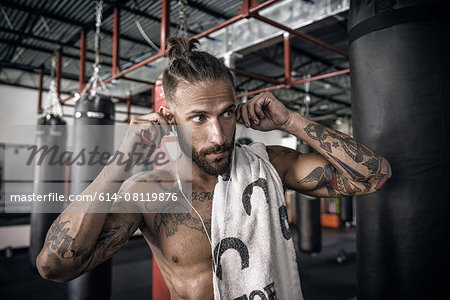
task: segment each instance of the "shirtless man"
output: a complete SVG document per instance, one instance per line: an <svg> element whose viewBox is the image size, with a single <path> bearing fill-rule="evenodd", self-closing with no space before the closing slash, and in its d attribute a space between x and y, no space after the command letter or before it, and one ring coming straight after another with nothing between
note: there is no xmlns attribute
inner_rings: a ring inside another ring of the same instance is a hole
<svg viewBox="0 0 450 300"><path fill-rule="evenodd" d="M316 197L332 197L344 195L359 195L377 192L391 175L390 167L387 160L349 136L325 127L289 110L270 93L263 93L236 107L233 78L228 69L215 56L196 50L196 41L170 38L168 55L172 62L169 68L164 72L163 85L169 107L164 107L158 112L134 118L130 124L147 125L148 131L145 140L158 144L162 136L169 133L168 129L154 131L155 125L189 125L192 129L192 141L186 140L184 146L192 149L192 191L189 195L200 217L193 211L189 213L147 213L143 210L131 213L114 211L118 207L111 207L111 213L89 213L105 203L91 202L72 203L56 220L50 229L44 246L37 259L38 269L43 278L61 282L70 280L90 270L116 253L139 227L147 241L169 288L173 299L213 299L212 251L209 240L212 202L217 176L226 173L229 169L237 121L256 130L267 131L278 129L295 136L308 144L319 153L304 154L279 146L267 146L267 153L285 187ZM173 172L162 170L141 173L127 180L127 173L124 166L108 164L83 194L103 193L131 193L142 189L142 182L157 183L161 190L177 190ZM130 126L119 149L124 153L129 153L133 145L141 142L141 132L134 126ZM156 147L143 147L138 149L147 156ZM67 241L62 248L55 240L54 234ZM118 180L126 181L122 186Z"/></svg>

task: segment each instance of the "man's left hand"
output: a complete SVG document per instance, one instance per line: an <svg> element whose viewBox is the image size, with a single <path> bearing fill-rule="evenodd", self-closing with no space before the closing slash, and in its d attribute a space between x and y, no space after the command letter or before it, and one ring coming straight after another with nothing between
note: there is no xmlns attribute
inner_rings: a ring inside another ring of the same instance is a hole
<svg viewBox="0 0 450 300"><path fill-rule="evenodd" d="M259 94L247 102L240 104L236 110L236 117L237 121L243 124L248 128L263 131L270 131L276 129L285 130L291 118L292 112L288 109L277 99L269 92L266 92Z"/></svg>

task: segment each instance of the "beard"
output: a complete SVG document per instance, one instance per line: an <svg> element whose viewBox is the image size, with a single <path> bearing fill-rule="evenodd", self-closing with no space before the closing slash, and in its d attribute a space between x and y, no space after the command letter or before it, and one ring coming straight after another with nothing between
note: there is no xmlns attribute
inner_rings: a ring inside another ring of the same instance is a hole
<svg viewBox="0 0 450 300"><path fill-rule="evenodd" d="M177 129L177 133L180 147L183 153L193 161L198 168L207 174L212 176L216 176L224 174L229 172L231 165L231 157L235 142L235 132L233 133L233 137L230 143L226 143L222 145L216 145L206 148L199 150L193 147L192 143L189 143L184 137L183 133ZM209 154L219 152L225 152L228 151L226 156L220 158L214 159L208 159L207 156Z"/></svg>

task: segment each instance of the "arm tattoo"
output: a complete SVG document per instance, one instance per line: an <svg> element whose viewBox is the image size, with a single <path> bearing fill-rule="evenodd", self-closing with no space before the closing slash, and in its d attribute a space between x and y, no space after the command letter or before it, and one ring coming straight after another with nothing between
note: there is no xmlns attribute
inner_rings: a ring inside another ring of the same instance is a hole
<svg viewBox="0 0 450 300"><path fill-rule="evenodd" d="M306 128L304 128L305 131L308 136L309 137L314 140L318 141L320 143L320 147L329 153L333 152L332 151L330 142L325 142L325 141L328 136L328 132L326 127L322 125L316 124L308 124Z"/></svg>
<svg viewBox="0 0 450 300"><path fill-rule="evenodd" d="M132 212L135 205L135 203L122 200L126 198L125 197L124 194L121 192L120 191L117 198L121 200L118 200L114 201L111 207L111 211L123 213L127 213Z"/></svg>
<svg viewBox="0 0 450 300"><path fill-rule="evenodd" d="M387 180L391 175L391 171L389 162L383 157L380 156L379 162L379 166L375 173L374 177L377 182L375 188L378 192L381 188Z"/></svg>
<svg viewBox="0 0 450 300"><path fill-rule="evenodd" d="M340 195L348 195L356 193L361 191L361 189L344 176L337 169L334 173L330 163L322 167L318 167L315 169L307 176L303 179L296 183L300 183L317 182L317 186L310 190L316 190L321 188L326 187L329 196L334 197ZM372 186L370 182L366 181L362 181L365 188L365 192L369 191Z"/></svg>
<svg viewBox="0 0 450 300"><path fill-rule="evenodd" d="M90 252L88 265L79 273L82 274L89 270L91 266L95 266L105 261L109 258L115 253L126 243L133 232L132 231L133 227L137 224L135 222L131 222L126 225L113 225L112 227L106 226L103 228L97 240L96 244L92 248Z"/></svg>
<svg viewBox="0 0 450 300"><path fill-rule="evenodd" d="M356 162L359 163L363 161L364 156L373 157L373 152L369 148L362 144L358 142L354 139L344 134L330 131L327 127L319 124L308 124L306 128L304 129L306 133L311 139L316 140L320 143L320 147L328 153L332 153L332 144L335 149L339 146L339 143L331 140L327 141L328 137L334 138L340 142L340 144L346 153L350 157Z"/></svg>
<svg viewBox="0 0 450 300"><path fill-rule="evenodd" d="M363 161L364 156L372 157L374 153L369 149L369 148L362 144L358 142L354 139L349 136L342 134L343 133L331 132L329 130L328 134L329 132L330 137L337 139L340 143L345 152L352 158L355 162L360 163Z"/></svg>
<svg viewBox="0 0 450 300"><path fill-rule="evenodd" d="M379 165L379 159L377 158L372 158L362 164L367 167L371 172L373 174L375 174L378 169Z"/></svg>
<svg viewBox="0 0 450 300"><path fill-rule="evenodd" d="M333 171L330 164L329 164L322 167L318 167L313 170L310 174L303 179L297 182L298 183L302 183L317 182L317 185L312 189L314 190L322 188L326 186L331 182L333 174Z"/></svg>
<svg viewBox="0 0 450 300"><path fill-rule="evenodd" d="M74 238L67 234L70 229L69 224L70 226L70 221L62 221L58 218L55 222L50 228L51 232L47 242L50 249L54 252L61 258L65 259L69 259L74 257L75 253L71 248Z"/></svg>
<svg viewBox="0 0 450 300"><path fill-rule="evenodd" d="M334 197L338 196L338 194L334 188L328 185L329 186L326 186L328 193L329 197Z"/></svg>
<svg viewBox="0 0 450 300"><path fill-rule="evenodd" d="M122 225L115 225L112 227L104 227L99 236L95 245L89 248L79 249L73 249L74 238L67 233L71 230L70 221L60 221L59 216L50 229L51 233L47 241L48 247L52 252L49 253L49 257L51 256L53 262L57 265L60 259L72 259L81 258L81 263L83 264L89 261L88 263L81 273L84 273L93 263L97 264L105 260L123 246L123 245L132 233L131 231L135 223L133 222L129 223L126 227Z"/></svg>
<svg viewBox="0 0 450 300"><path fill-rule="evenodd" d="M115 225L111 227L104 227L101 232L97 240L96 247L96 256L97 260L104 260L113 255L117 251L125 244L129 237L132 233L132 228L136 223L132 222L126 225L129 226Z"/></svg>
<svg viewBox="0 0 450 300"><path fill-rule="evenodd" d="M310 123L303 129L309 138L318 142L320 147L326 152L321 154L336 167L335 176L330 183L331 188L327 186L328 194L334 197L336 192L344 195L357 193L364 189L364 193L372 191L372 186L379 191L386 181L391 175L390 166L386 159L381 156L377 156L371 149L347 135L337 131L332 130L323 125ZM308 177L302 180L310 180L304 182L311 182L313 176L319 176L326 170L315 169ZM341 155L345 153L351 159L346 159ZM321 182L316 178L318 188ZM363 165L369 171L364 171ZM340 151L338 156L338 150L338 146ZM335 153L332 152L335 148Z"/></svg>
<svg viewBox="0 0 450 300"><path fill-rule="evenodd" d="M331 197L339 195L352 195L358 192L361 192L361 189L358 187L348 179L346 177L342 176L341 175L337 169L333 174L331 182L329 187L327 187L328 192L330 196Z"/></svg>
<svg viewBox="0 0 450 300"><path fill-rule="evenodd" d="M359 181L363 181L366 177L354 169L352 168L347 164L343 162L339 159L330 154L329 155L330 157L337 162L338 165L349 174L352 179L352 180Z"/></svg>

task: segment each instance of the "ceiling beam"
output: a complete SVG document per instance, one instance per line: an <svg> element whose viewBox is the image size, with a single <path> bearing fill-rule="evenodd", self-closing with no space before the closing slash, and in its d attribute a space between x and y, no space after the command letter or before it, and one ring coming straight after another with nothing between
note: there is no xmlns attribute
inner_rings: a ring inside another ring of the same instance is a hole
<svg viewBox="0 0 450 300"><path fill-rule="evenodd" d="M39 67L35 67L23 64L17 63L12 63L5 61L0 61L0 66L2 66L2 68L7 68L14 69L27 72L35 73L39 73ZM71 80L78 81L78 76L70 73L66 73L62 72L62 78L65 79ZM51 71L47 69L44 68L44 75L49 76L51 76Z"/></svg>
<svg viewBox="0 0 450 300"><path fill-rule="evenodd" d="M333 67L337 69L338 70L342 70L346 69L339 66L338 66L332 62L320 56L314 54L310 52L293 45L291 44L291 48L294 52L307 57L314 60L318 61L330 67Z"/></svg>
<svg viewBox="0 0 450 300"><path fill-rule="evenodd" d="M9 45L16 47L20 47L40 52L47 53L53 55L54 55L56 49L50 49L32 45L27 45L20 41L8 40L9 39L0 38L0 43L6 44ZM71 58L72 59L79 60L79 55L75 55L66 53L63 53L63 57ZM105 65L111 67L112 65L111 63L103 62L100 64ZM88 62L95 62L93 61L95 60L86 58L87 63Z"/></svg>
<svg viewBox="0 0 450 300"><path fill-rule="evenodd" d="M70 38L68 42L75 44L79 39L79 35L82 29L87 32L92 29L88 25L94 24L95 29L95 20L88 24L81 22L77 20L65 17L35 8L12 2L7 2L3 0L1 3L2 6L26 12L32 15L42 16L45 18L52 19L64 23L79 27L79 31ZM121 35L121 39L129 42L141 45L148 47L149 45L144 41L131 37L125 35ZM101 31L104 34L111 36L113 35L112 31L102 28Z"/></svg>
<svg viewBox="0 0 450 300"><path fill-rule="evenodd" d="M318 94L314 92L309 91L310 95L320 99L327 100L327 101L343 105L347 107L351 107L351 104L345 101L337 99L324 95ZM267 86L271 86L272 85L266 82L263 82L262 84L256 87L252 88L252 90L256 90L261 89ZM304 89L300 88L297 86L292 86L290 89L301 92L301 93L306 94L306 92ZM284 74L276 78L279 80L283 80L284 78ZM256 79L255 79L253 80L258 80Z"/></svg>
<svg viewBox="0 0 450 300"><path fill-rule="evenodd" d="M85 24L79 21L72 19L67 18L62 16L45 11L35 7L31 7L15 2L2 0L0 3L2 6L11 8L12 9L23 11L28 13L32 15L42 16L45 18L53 19L54 20L73 25L79 27L83 27Z"/></svg>
<svg viewBox="0 0 450 300"><path fill-rule="evenodd" d="M205 6L195 2L196 1L189 0L187 5L196 9L214 17L220 19L226 20L234 16L228 16L221 13L213 10Z"/></svg>
<svg viewBox="0 0 450 300"><path fill-rule="evenodd" d="M158 23L161 23L161 18L156 16L151 15L141 10L127 6L123 5L119 7L122 10L128 12L137 16L140 16ZM175 29L178 27L178 24L174 23L175 22L170 22L170 26ZM187 31L193 35L195 35L199 33L199 32L193 30L189 30ZM114 1L106 1L106 3L110 5L114 5ZM159 43L155 42L156 46L160 47Z"/></svg>
<svg viewBox="0 0 450 300"><path fill-rule="evenodd" d="M263 61L279 67L284 70L284 63L280 62L279 62L268 57L267 57L259 51L258 52L254 52L250 54L258 57L263 60ZM331 67L335 68L339 70L343 70L343 68L339 67L334 64L330 62L326 62L326 60L322 61L319 57L318 61L324 64L329 68ZM324 79L318 80L321 81L337 88L343 89L347 89L346 88L334 82ZM291 46L291 49L294 50L294 53L298 53L299 48ZM307 57L311 59L316 60L316 57L305 55ZM296 71L298 70L299 66L293 66L293 70ZM312 63L314 61L309 61L308 64ZM303 65L300 66L304 67Z"/></svg>
<svg viewBox="0 0 450 300"><path fill-rule="evenodd" d="M30 86L32 85L27 85L19 83L13 83L2 80L0 80L0 84L5 85L17 87L29 89L38 90L38 87ZM71 94L71 92L69 91L61 91L62 94ZM49 92L49 89L47 88L42 88L43 91Z"/></svg>
<svg viewBox="0 0 450 300"><path fill-rule="evenodd" d="M61 48L68 48L79 51L80 49L79 47L58 41L58 40L37 36L32 34L17 30L8 28L6 27L0 26L0 32L5 32L17 35L23 39L24 37L40 41L58 45ZM112 55L108 53L102 52L99 53L99 54L110 59L112 58ZM128 62L134 63L134 61L125 58L121 58L121 60ZM88 49L86 51L91 54L95 54L95 51Z"/></svg>

